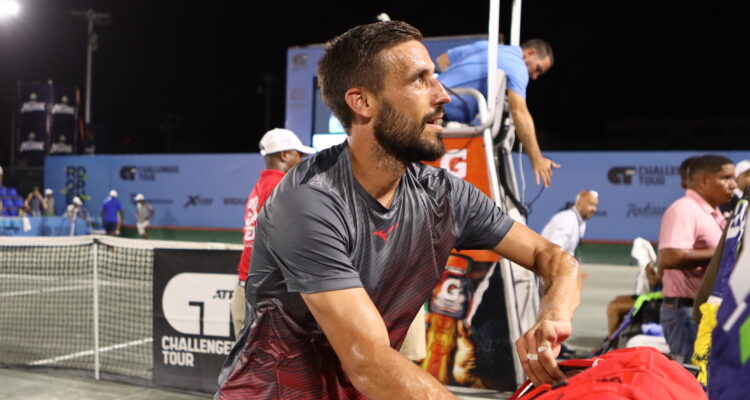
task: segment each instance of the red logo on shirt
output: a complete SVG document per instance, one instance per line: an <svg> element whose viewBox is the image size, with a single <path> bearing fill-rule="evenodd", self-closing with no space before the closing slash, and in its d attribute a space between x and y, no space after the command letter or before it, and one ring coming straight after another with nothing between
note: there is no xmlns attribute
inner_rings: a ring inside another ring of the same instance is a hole
<svg viewBox="0 0 750 400"><path fill-rule="evenodd" d="M393 226L388 229L387 231L383 232L382 230L380 231L373 232L373 235L375 235L381 238L385 241L387 241L389 233L399 226L400 222Z"/></svg>

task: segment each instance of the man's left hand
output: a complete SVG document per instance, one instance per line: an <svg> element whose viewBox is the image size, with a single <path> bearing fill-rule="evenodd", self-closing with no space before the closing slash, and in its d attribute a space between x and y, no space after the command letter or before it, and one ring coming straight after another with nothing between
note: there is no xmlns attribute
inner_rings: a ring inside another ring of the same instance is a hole
<svg viewBox="0 0 750 400"><path fill-rule="evenodd" d="M556 163L550 159L545 157L541 157L538 161L532 163L536 180L536 184L540 184L540 177L544 187L548 187L551 185L552 169L555 168L560 168L560 165Z"/></svg>
<svg viewBox="0 0 750 400"><path fill-rule="evenodd" d="M556 358L561 350L561 344L572 334L572 326L570 320L543 317L515 343L524 370L536 387L546 383L551 384L565 379L565 375L557 365Z"/></svg>

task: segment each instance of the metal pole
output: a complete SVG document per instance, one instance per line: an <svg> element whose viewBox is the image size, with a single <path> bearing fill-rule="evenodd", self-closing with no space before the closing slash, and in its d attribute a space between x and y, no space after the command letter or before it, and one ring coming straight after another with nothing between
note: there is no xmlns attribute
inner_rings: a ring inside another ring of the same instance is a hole
<svg viewBox="0 0 750 400"><path fill-rule="evenodd" d="M511 22L510 45L520 46L520 38L521 16L522 0L513 0L511 18Z"/></svg>
<svg viewBox="0 0 750 400"><path fill-rule="evenodd" d="M495 85L497 65L497 55L499 40L500 0L491 0L490 3L489 17L488 38L487 88L488 92L487 96L488 112L490 116L494 115L496 104L496 89ZM488 163L493 162L489 158Z"/></svg>
<svg viewBox="0 0 750 400"><path fill-rule="evenodd" d="M93 311L94 357L94 364L95 380L100 380L100 360L99 327L99 302L98 279L98 240L94 238L92 242L93 250Z"/></svg>
<svg viewBox="0 0 750 400"><path fill-rule="evenodd" d="M86 18L88 23L87 40L87 56L86 79L86 94L85 113L84 118L86 125L89 125L91 121L90 107L91 103L91 88L92 66L93 43L94 39L93 34L93 29L95 17L93 10L89 9L86 13Z"/></svg>

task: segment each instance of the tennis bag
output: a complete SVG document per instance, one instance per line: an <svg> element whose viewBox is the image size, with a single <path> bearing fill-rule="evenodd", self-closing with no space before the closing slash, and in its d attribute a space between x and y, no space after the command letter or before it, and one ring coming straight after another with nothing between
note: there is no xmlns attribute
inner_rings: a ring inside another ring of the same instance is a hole
<svg viewBox="0 0 750 400"><path fill-rule="evenodd" d="M508 400L566 400L570 399L597 400L644 400L648 399L675 400L707 399L706 394L694 376L678 363L671 360L652 347L634 347L615 350L594 358L559 361L559 365L568 377L565 381L552 385L547 384L534 388L530 381L525 382Z"/></svg>

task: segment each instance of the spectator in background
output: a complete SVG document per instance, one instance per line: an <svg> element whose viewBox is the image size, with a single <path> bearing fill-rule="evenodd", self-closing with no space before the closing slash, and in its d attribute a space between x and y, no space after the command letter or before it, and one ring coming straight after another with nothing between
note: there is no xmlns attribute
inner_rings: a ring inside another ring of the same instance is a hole
<svg viewBox="0 0 750 400"><path fill-rule="evenodd" d="M685 196L675 201L666 211L662 218L659 234L658 249L659 268L663 270L663 292L664 298L660 312L660 320L666 340L673 354L682 356L686 363L690 361L698 328L692 319L692 309L695 297L705 272L705 267L711 258L720 239L726 222L718 206L730 201L735 187L733 160L717 155L705 155L692 161L687 174Z"/></svg>
<svg viewBox="0 0 750 400"><path fill-rule="evenodd" d="M529 39L520 46L498 45L497 59L497 67L505 72L507 79L507 92L511 115L516 128L516 132L529 158L536 177L536 184L543 183L546 188L551 184L552 169L561 167L542 155L537 139L534 122L526 103L526 90L530 79L535 80L552 67L554 60L552 49L548 42L540 39ZM486 98L488 94L487 83L488 41L482 40L471 44L455 47L440 55L437 59L441 72L438 78L446 88L467 87L480 91ZM445 105L445 120L469 123L477 116L478 108L474 99L468 96L451 96L451 102Z"/></svg>
<svg viewBox="0 0 750 400"><path fill-rule="evenodd" d="M296 135L290 130L276 128L265 133L259 144L261 154L264 156L265 170L261 171L259 179L253 188L248 198L244 222L243 235L243 241L244 247L238 267L238 284L235 290L231 305L231 311L235 334L238 338L245 321L245 282L247 278L250 260L254 243L256 221L259 213L264 203L287 172L301 161L302 156L315 153L315 148L304 146Z"/></svg>
<svg viewBox="0 0 750 400"><path fill-rule="evenodd" d="M41 217L47 208L47 204L45 200L40 191L38 186L34 186L32 191L27 196L24 202L24 207L27 211L29 216L37 217Z"/></svg>
<svg viewBox="0 0 750 400"><path fill-rule="evenodd" d="M47 188L44 193L45 194L44 199L45 204L46 202L46 207L44 211L44 216L56 216L55 204L55 200L53 194L53 189Z"/></svg>
<svg viewBox="0 0 750 400"><path fill-rule="evenodd" d="M3 187L3 170L1 166L0 167L0 187Z"/></svg>
<svg viewBox="0 0 750 400"><path fill-rule="evenodd" d="M692 166L695 161L701 158L701 156L691 156L683 161L680 166L678 170L681 178L681 186L683 189L687 189L690 183L690 179L691 171Z"/></svg>
<svg viewBox="0 0 750 400"><path fill-rule="evenodd" d="M573 207L556 213L545 226L541 233L542 236L561 247L573 255L585 233L586 227L586 221L596 213L599 202L598 196L598 192L591 190L582 190L576 197Z"/></svg>
<svg viewBox="0 0 750 400"><path fill-rule="evenodd" d="M134 197L136 204L135 216L136 220L136 225L139 235L144 239L148 239L148 232L147 230L150 224L150 221L153 216L154 212L153 208L149 203L145 202L145 198L143 194L139 193Z"/></svg>
<svg viewBox="0 0 750 400"><path fill-rule="evenodd" d="M88 211L83 207L83 203L79 196L74 196L71 203L67 207L64 216L68 218L73 226L74 226L77 218L79 217L86 221L87 223L91 224L91 220Z"/></svg>
<svg viewBox="0 0 750 400"><path fill-rule="evenodd" d="M109 196L103 203L101 213L103 224L107 235L115 236L119 235L120 228L122 220L122 208L121 204L117 198L118 194L116 190L112 190L109 192Z"/></svg>
<svg viewBox="0 0 750 400"><path fill-rule="evenodd" d="M735 190L735 195L740 198L743 197L745 191L750 185L750 160L746 160L739 161L736 165L735 170L735 179L737 187Z"/></svg>
<svg viewBox="0 0 750 400"><path fill-rule="evenodd" d="M730 219L734 212L736 206L740 199L744 197L744 192L750 181L750 160L742 160L736 164L734 178L735 176L736 187L733 192L731 200L727 203L720 205L719 207L725 218Z"/></svg>

